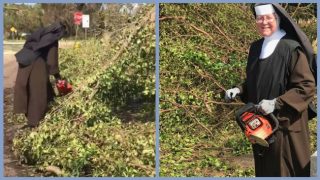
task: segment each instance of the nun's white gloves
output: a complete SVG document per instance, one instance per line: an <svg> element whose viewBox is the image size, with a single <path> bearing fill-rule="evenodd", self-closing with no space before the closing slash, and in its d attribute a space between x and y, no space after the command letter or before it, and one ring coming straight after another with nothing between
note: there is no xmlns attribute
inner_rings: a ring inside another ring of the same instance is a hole
<svg viewBox="0 0 320 180"><path fill-rule="evenodd" d="M231 88L233 89L228 89L225 93L225 100L231 100L235 99L236 95L240 93L240 89L238 88Z"/></svg>
<svg viewBox="0 0 320 180"><path fill-rule="evenodd" d="M262 102L261 100L258 106L258 110L264 115L267 115L273 112L275 109L276 98L271 100L267 100L263 99Z"/></svg>

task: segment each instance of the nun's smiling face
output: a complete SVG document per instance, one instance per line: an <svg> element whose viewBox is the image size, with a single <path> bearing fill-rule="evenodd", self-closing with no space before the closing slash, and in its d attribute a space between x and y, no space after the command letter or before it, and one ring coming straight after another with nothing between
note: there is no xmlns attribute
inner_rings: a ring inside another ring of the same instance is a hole
<svg viewBox="0 0 320 180"><path fill-rule="evenodd" d="M277 25L276 18L275 14L266 14L268 15L263 15L257 16L256 21L257 28L260 35L264 37L266 37L272 35L277 29Z"/></svg>

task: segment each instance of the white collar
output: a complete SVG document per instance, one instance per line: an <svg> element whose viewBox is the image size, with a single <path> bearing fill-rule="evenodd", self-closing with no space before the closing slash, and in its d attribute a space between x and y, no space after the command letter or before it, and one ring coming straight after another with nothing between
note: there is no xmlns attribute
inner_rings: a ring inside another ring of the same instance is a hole
<svg viewBox="0 0 320 180"><path fill-rule="evenodd" d="M269 57L274 51L281 38L286 35L286 33L285 31L281 29L280 31L279 29L271 35L267 37L264 37L264 41L263 41L261 53L259 57L261 59L263 59Z"/></svg>

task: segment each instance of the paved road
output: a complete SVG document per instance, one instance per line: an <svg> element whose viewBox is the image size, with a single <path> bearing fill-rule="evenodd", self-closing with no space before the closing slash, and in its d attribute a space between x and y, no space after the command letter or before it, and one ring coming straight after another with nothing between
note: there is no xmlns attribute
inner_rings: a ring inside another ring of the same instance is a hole
<svg viewBox="0 0 320 180"><path fill-rule="evenodd" d="M16 76L18 67L18 64L16 62L16 58L15 60L14 54L4 54L4 61L3 63L4 67L3 71L4 75L4 88L13 88L15 83Z"/></svg>
<svg viewBox="0 0 320 180"><path fill-rule="evenodd" d="M3 71L4 79L4 88L10 88L14 87L18 66L14 54L20 49L21 49L23 44L21 43L9 44L5 44L5 42L4 41L4 46L3 63L3 67L4 67Z"/></svg>

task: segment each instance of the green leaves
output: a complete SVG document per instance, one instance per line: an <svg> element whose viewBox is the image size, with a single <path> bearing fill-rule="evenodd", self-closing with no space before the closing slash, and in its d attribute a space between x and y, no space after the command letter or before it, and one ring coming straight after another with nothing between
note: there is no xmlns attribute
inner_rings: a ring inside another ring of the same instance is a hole
<svg viewBox="0 0 320 180"><path fill-rule="evenodd" d="M155 63L154 59L155 55L154 47L151 45L154 43L147 43L147 39L148 40L153 38L153 33L152 29L144 28L138 33L143 37L136 37L135 41L140 43L133 44L128 51L133 53L128 53L116 64L111 68L104 71L97 82L99 84L98 89L98 93L95 95L103 101L109 103L110 106L116 109L118 109L130 102L134 102L143 100L144 101L154 102L155 88ZM142 42L141 38L145 38Z"/></svg>
<svg viewBox="0 0 320 180"><path fill-rule="evenodd" d="M245 137L236 123L234 112L241 106L227 104L224 100L225 90L240 84L245 77L245 70L250 43L260 38L255 26L249 4L235 4L195 3L193 4L160 4L160 15L160 70L160 114L161 132L160 137L161 151L161 166L160 172L162 176L173 176L177 177L194 176L254 176L253 166L244 167L238 162L233 162L227 157L236 157L244 161L253 162L252 158L245 159L244 157L251 153L251 144ZM305 20L300 22L307 31L309 37L313 40L315 24L314 18L310 18L310 23ZM310 14L310 8L315 6L309 6L305 7L300 7L298 11L290 11L296 13L301 12Z"/></svg>

